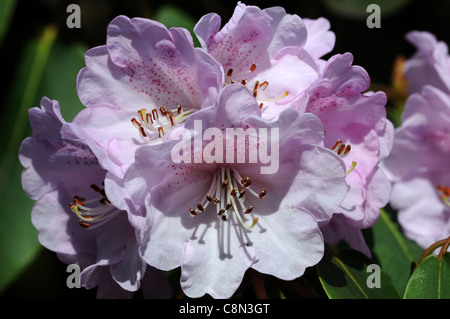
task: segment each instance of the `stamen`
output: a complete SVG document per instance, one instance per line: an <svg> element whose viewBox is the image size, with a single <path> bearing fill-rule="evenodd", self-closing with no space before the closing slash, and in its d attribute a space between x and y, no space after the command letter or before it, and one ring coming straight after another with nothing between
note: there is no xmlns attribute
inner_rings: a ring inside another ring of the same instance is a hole
<svg viewBox="0 0 450 319"><path fill-rule="evenodd" d="M90 200L86 200L85 198L78 196L74 196L72 202L68 205L72 211L79 219L79 225L84 228L89 229L93 229L103 224L111 219L115 216L121 211L112 206L111 203L107 197L104 189L94 184L89 185L93 190L101 195L101 198L94 198ZM92 228L91 224L95 224Z"/></svg>
<svg viewBox="0 0 450 319"><path fill-rule="evenodd" d="M141 139L147 142L151 142L158 139L165 139L165 136L179 124L181 124L186 121L186 116L193 112L184 112L182 107L179 103L176 108L177 109L168 110L163 107L154 108L149 112L145 109L138 110L137 114L137 118L132 118L131 121L133 125L138 129Z"/></svg>
<svg viewBox="0 0 450 319"><path fill-rule="evenodd" d="M338 139L337 141L331 149L333 151L339 155L342 158L346 157L350 152L351 150L351 145L347 145L342 143L342 140Z"/></svg>
<svg viewBox="0 0 450 319"><path fill-rule="evenodd" d="M235 169L222 167L220 170L215 173L211 185L202 202L197 202L197 210L193 208L189 208L189 212L191 216L197 216L201 212L207 212L206 207L212 202L216 205L217 215L222 221L226 221L228 219L228 215L233 212L243 227L250 230L255 226L258 221L257 217L252 218L251 224L247 224L242 217L241 214L247 215L252 213L254 209L253 205L246 205L245 195L247 190L254 196L261 199L266 195L267 191L265 187L258 195L250 187L252 180L246 175L243 179Z"/></svg>

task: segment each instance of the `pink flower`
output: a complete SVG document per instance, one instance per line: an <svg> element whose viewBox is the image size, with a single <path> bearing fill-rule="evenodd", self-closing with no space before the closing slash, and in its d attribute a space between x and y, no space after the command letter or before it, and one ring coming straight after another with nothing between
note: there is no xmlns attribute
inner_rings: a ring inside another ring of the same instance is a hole
<svg viewBox="0 0 450 319"><path fill-rule="evenodd" d="M393 149L389 157L384 161L384 165L393 183L391 205L398 210L398 219L407 237L415 241L423 248L427 248L432 244L450 235L450 171L449 167L450 159L450 99L449 94L435 87L425 85L420 92L412 94L407 100L402 117L402 125L396 129Z"/></svg>
<svg viewBox="0 0 450 319"><path fill-rule="evenodd" d="M124 16L119 16L110 23L107 30L107 40L105 45L94 48L86 52L86 66L79 74L77 84L78 95L86 108L77 115L72 124L68 124L64 131L64 136L87 143L104 168L120 178L134 159L135 148L148 143L157 143L170 139L170 132L185 121L188 115L205 106L211 105L223 83L223 72L221 66L208 54L198 48L194 48L192 38L187 30L180 28L168 29L159 22L141 18L130 19Z"/></svg>
<svg viewBox="0 0 450 319"><path fill-rule="evenodd" d="M91 288L98 286L98 297L126 296L131 297L131 292L138 289L147 266L139 254L136 232L128 220L127 212L116 208L111 204L103 186L104 179L107 172L101 168L96 157L85 144L61 138L60 131L65 122L61 115L58 102L43 98L41 102L41 108L33 108L28 112L34 136L24 139L19 151L19 158L24 168L22 176L22 185L28 196L36 201L31 214L33 225L39 230L39 241L44 247L55 252L62 261L68 264L78 264L83 270L81 274L82 287ZM160 280L154 269L147 282ZM151 268L146 269L149 275ZM164 292L161 296L168 295Z"/></svg>
<svg viewBox="0 0 450 319"><path fill-rule="evenodd" d="M125 186L137 204L145 202L148 214L148 227L141 232L142 254L148 264L162 270L169 270L181 266L181 287L189 297L198 297L208 294L216 298L228 298L235 292L241 282L245 272L249 268L287 280L292 280L302 275L306 268L319 262L323 255L324 243L317 223L329 219L348 191L344 179L345 168L342 160L333 152L320 146L324 134L321 122L312 114L299 114L290 108L281 113L277 121L269 122L261 118L259 105L248 90L239 84L230 84L222 90L215 105L197 112L188 119L186 126L191 138L149 146L142 146L136 151L136 163L131 165L125 176ZM278 163L270 175L262 173L269 164L260 157L252 163L249 159L254 151L266 150L269 143L273 161ZM241 129L249 134L243 142L234 144L234 139L227 150L221 149L219 145L225 146L229 141L224 133L229 129ZM245 161L237 162L239 152L245 154ZM216 132L214 136L207 135L208 129ZM266 139L258 132L267 132ZM231 149L231 157L226 156Z"/></svg>
<svg viewBox="0 0 450 319"><path fill-rule="evenodd" d="M305 24L299 16L288 14L280 7L261 9L255 6L247 6L239 1L230 20L221 28L221 17L214 13L207 14L199 20L194 30L203 48L221 63L224 70L226 83L241 83L247 87L257 100L264 113L264 118L273 119L283 109L288 107L293 98L308 87L318 77L319 67L316 60L325 53L329 52L334 44L334 34L328 31L326 19L308 20L307 24L311 29L311 38L307 38L307 30Z"/></svg>
<svg viewBox="0 0 450 319"><path fill-rule="evenodd" d="M411 31L405 36L411 43L416 46L417 52L411 58L407 60L404 66L404 73L408 81L410 94L415 93L420 93L422 89L425 85L431 85L447 93L450 93L450 58L448 52L448 47L446 43L437 40L433 34L423 31Z"/></svg>
<svg viewBox="0 0 450 319"><path fill-rule="evenodd" d="M386 118L386 95L382 92L365 92L369 87L370 79L366 71L358 66L352 66L353 56L349 53L341 55L336 55L329 59L324 66L319 79L314 83L292 103L292 107L300 113L313 113L322 121L326 135L324 139L324 146L333 150L343 157L348 171L346 181L349 186L349 192L329 224L322 227L326 241L331 244L335 244L340 240L345 239L351 247L370 256L370 251L361 235L361 229L373 226L379 217L380 209L388 203L390 197L391 187L389 180L379 168L379 164L389 153L392 146L393 134L393 126Z"/></svg>

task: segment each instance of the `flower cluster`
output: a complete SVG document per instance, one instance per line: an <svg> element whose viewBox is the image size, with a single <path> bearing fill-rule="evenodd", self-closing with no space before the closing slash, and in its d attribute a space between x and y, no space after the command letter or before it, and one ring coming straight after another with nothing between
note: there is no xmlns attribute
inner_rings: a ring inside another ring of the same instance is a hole
<svg viewBox="0 0 450 319"><path fill-rule="evenodd" d="M413 31L407 34L407 39L417 47L417 52L405 63L404 72L409 84L409 90L411 94L407 99L402 116L402 123L395 133L395 140L391 155L387 158L383 164L393 184L391 203L398 212L398 220L404 231L405 235L416 242L424 249L436 242L450 235L450 84L450 60L447 44L437 41L434 35L427 32Z"/></svg>
<svg viewBox="0 0 450 319"><path fill-rule="evenodd" d="M117 17L108 26L106 44L85 52L86 66L80 71L77 81L78 95L85 107L69 124L61 118L58 102L43 98L40 107L29 110L34 135L23 142L19 156L24 168L22 183L27 194L36 201L31 215L42 245L58 254L63 262L79 264L83 269L81 280L84 287L98 287L99 297L128 296L140 288L149 296L166 297L171 294L163 272L181 268L180 284L186 296L227 298L235 294L248 268L288 281L302 276L306 268L317 264L323 256L325 244L336 244L343 240L353 248L371 255L360 230L373 226L390 197L392 185L379 165L391 152L394 134L393 126L386 118L386 95L381 92L368 92L370 80L365 69L354 65L351 53L340 54L324 59L333 49L335 37L326 18L311 20L287 13L280 7L263 9L238 3L231 19L221 27L221 18L213 12L201 18L193 29L202 47L195 47L190 33L182 28L167 28L159 22L140 18ZM442 179L440 192L448 191Z"/></svg>

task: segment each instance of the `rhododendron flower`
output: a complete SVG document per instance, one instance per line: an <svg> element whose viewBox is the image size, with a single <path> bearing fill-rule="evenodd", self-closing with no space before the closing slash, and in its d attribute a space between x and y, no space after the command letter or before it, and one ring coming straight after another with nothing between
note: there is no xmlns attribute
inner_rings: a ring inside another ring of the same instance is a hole
<svg viewBox="0 0 450 319"><path fill-rule="evenodd" d="M60 131L65 122L61 115L58 102L43 98L41 102L41 108L32 108L29 112L30 123L33 130L33 136L24 140L19 151L19 158L24 168L22 176L22 185L28 196L36 201L31 214L33 225L39 230L39 241L45 247L55 252L62 261L68 264L78 264L83 270L81 274L82 287L91 288L98 286L98 297L132 297L132 291L139 289L141 280L146 269L146 265L139 255L137 233L128 221L127 212L118 209L111 204L103 187L106 171L100 167L97 159L87 145L62 138ZM147 275L150 289L155 289L150 284L155 281L164 281L156 271L148 266ZM167 296L167 285L158 287L162 292L161 296Z"/></svg>
<svg viewBox="0 0 450 319"><path fill-rule="evenodd" d="M386 118L386 95L382 92L370 92L364 93L369 87L370 79L366 71L362 67L352 65L353 57L350 53L335 55L327 61L320 76L311 86L292 103L292 107L300 113L313 113L322 121L326 135L324 139L324 145L344 158L348 172L345 180L349 186L349 191L346 197L337 210L330 223L322 227L326 241L331 244L335 244L342 239L346 240L352 247L370 256L370 251L365 242L360 230L373 226L379 217L380 209L388 203L391 191L391 185L384 173L379 168L379 164L389 153L392 146L393 134L393 126Z"/></svg>
<svg viewBox="0 0 450 319"><path fill-rule="evenodd" d="M221 29L221 17L215 13L208 14L201 18L194 28L196 34L203 48L222 64L225 74L225 84L241 83L247 87L257 100L260 107L265 110L264 117L272 119L277 115L282 108L286 108L296 95L310 85L318 77L319 65L315 62L319 57L328 52L334 44L334 35L327 30L327 23L326 19L316 20L309 20L307 24L311 29L311 39L307 41L307 32L305 24L299 16L289 14L281 7L268 8L263 10L255 6L247 6L239 2L231 18ZM272 113L272 106L276 108L278 112ZM311 52L304 49L308 48Z"/></svg>
<svg viewBox="0 0 450 319"><path fill-rule="evenodd" d="M302 275L306 268L319 262L323 255L324 245L318 223L328 219L337 208L347 192L344 162L332 151L320 146L324 135L323 126L316 116L309 114L300 115L290 108L281 113L277 121L269 122L261 118L259 105L248 90L239 84L231 84L222 90L215 105L198 111L187 120L183 136L188 132L190 137L150 146L141 146L136 153L136 161L125 174L125 184L137 205L145 202L148 214L148 228L141 232L142 254L148 264L162 270L169 270L181 266L181 287L189 297L199 297L208 294L216 298L230 297L236 290L241 282L245 272L249 268L287 280L292 280ZM271 174L264 174L262 169L269 164L251 154L260 154L260 148L278 155L278 169ZM236 140L225 133L230 129L238 133ZM246 161L238 160L238 152L244 152ZM202 130L195 129L200 121Z"/></svg>
<svg viewBox="0 0 450 319"><path fill-rule="evenodd" d="M192 37L186 29L180 28L168 29L159 22L141 18L130 19L124 16L118 16L108 26L106 44L89 50L85 53L86 66L79 74L77 82L78 95L81 101L87 108L80 112L64 133L72 139L78 138L89 146L105 169L120 177L134 160L134 151L140 145L147 143L156 143L170 139L170 132L185 121L188 115L206 105L210 106L217 93L218 89L222 87L224 74L220 64L200 48L194 48Z"/></svg>
<svg viewBox="0 0 450 319"><path fill-rule="evenodd" d="M398 220L403 229L406 236L415 241L423 248L427 248L432 244L450 235L450 113L450 96L434 86L424 86L421 92L412 94L407 100L402 117L402 125L396 129L394 144L391 154L384 162L385 168L393 182L391 205L398 210Z"/></svg>
<svg viewBox="0 0 450 319"><path fill-rule="evenodd" d="M415 93L420 93L422 89L425 85L431 85L447 93L450 93L450 58L448 52L448 47L446 43L437 40L433 34L423 31L411 31L405 36L417 49L416 53L409 59L405 62L404 69L404 74L408 81L408 90L410 94Z"/></svg>

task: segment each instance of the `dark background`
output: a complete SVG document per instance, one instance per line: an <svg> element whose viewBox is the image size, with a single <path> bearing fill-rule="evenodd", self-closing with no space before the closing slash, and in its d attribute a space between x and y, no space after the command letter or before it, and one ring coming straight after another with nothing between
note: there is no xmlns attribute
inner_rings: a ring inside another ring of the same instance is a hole
<svg viewBox="0 0 450 319"><path fill-rule="evenodd" d="M18 0L0 52L2 86L0 84L0 114L2 118L13 105L7 105L7 97L12 85L10 80L19 67L21 51L28 39L39 35L44 27L52 23L59 27L58 41L64 43L82 42L89 47L105 44L106 26L116 15L126 15L130 17L154 17L159 8L164 5L173 5L189 15L195 21L206 13L215 12L222 16L222 23L226 22L232 15L236 2L220 0L213 1L205 0L171 0L161 1L139 0L94 0L74 1L40 0L36 1ZM331 22L331 29L336 35L336 44L332 54L350 52L354 54L354 64L364 67L368 72L373 83L381 87L390 87L393 67L396 57L401 56L410 57L415 50L404 38L405 33L411 30L424 30L434 33L441 41L450 42L450 31L449 22L450 0L422 0L400 1L404 4L392 12L385 12L381 3L381 29L369 29L366 25L366 19L369 14L364 11L354 14L344 14L326 4L329 1L301 0L294 1L248 1L243 3L249 5L253 4L263 8L273 6L283 6L287 12L309 18L325 17ZM2 298L95 298L95 290L89 291L82 289L67 289L66 284L66 265L60 263L53 252L42 249L35 259L3 293ZM81 29L67 29L66 24L67 14L66 9L69 3L78 3L81 8Z"/></svg>

